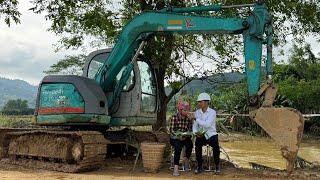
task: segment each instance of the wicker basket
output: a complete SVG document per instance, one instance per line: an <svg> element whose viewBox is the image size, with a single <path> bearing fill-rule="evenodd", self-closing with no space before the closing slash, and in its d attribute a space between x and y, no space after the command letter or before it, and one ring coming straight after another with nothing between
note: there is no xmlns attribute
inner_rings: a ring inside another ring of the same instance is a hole
<svg viewBox="0 0 320 180"><path fill-rule="evenodd" d="M163 159L163 155L166 145L163 143L144 142L141 144L142 157L144 170L146 172L157 172L161 166Z"/></svg>
<svg viewBox="0 0 320 180"><path fill-rule="evenodd" d="M153 133L156 137L157 138L157 142L162 143L168 144L170 141L170 135L168 133L164 132L153 132Z"/></svg>

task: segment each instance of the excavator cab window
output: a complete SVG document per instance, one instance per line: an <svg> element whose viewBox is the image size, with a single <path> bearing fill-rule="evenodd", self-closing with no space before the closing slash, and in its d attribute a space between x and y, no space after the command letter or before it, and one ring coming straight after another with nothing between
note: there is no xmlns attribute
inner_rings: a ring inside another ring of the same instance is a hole
<svg viewBox="0 0 320 180"><path fill-rule="evenodd" d="M123 87L122 91L128 91L132 89L135 83L133 82L135 82L134 79L135 79L134 75L134 71L131 71L130 77L129 78L126 83L127 84ZM116 77L116 81L119 82L122 74L125 68L124 66L120 71Z"/></svg>
<svg viewBox="0 0 320 180"><path fill-rule="evenodd" d="M102 66L104 62L107 58L109 54L109 53L104 52L106 53L101 53L94 56L90 62L90 63L88 67L87 77L91 79L94 79L96 74L101 66Z"/></svg>
<svg viewBox="0 0 320 180"><path fill-rule="evenodd" d="M109 52L101 52L103 53L98 53L93 56L88 65L87 73L87 77L91 79L94 79L96 74L103 64L106 59L108 58ZM129 91L134 85L134 72L131 72L130 77L128 80L126 85L124 86L123 91ZM120 79L124 69L126 68L124 66L117 75L116 77L116 81L117 83Z"/></svg>
<svg viewBox="0 0 320 180"><path fill-rule="evenodd" d="M144 112L148 112L152 113L156 111L157 104L156 87L155 79L154 75L151 70L150 66L145 62L141 61L138 61L139 71L140 69L141 85L142 98L141 107L141 111Z"/></svg>

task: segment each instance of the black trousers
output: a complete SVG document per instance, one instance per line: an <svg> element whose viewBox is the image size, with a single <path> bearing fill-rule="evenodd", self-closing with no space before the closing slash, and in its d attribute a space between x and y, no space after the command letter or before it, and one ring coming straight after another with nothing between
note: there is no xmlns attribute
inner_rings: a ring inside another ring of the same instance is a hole
<svg viewBox="0 0 320 180"><path fill-rule="evenodd" d="M180 156L183 146L185 146L185 152L186 158L190 158L192 152L193 144L191 138L192 137L187 137L183 140L175 139L170 138L170 143L174 148L174 165L179 165Z"/></svg>
<svg viewBox="0 0 320 180"><path fill-rule="evenodd" d="M207 140L204 136L202 137L197 137L195 143L195 147L196 159L198 164L198 168L202 168L202 161L203 163L202 154L202 146L209 144L212 147L214 160L216 166L218 166L220 162L220 149L218 139L218 135L213 135L215 136L212 136L208 139Z"/></svg>

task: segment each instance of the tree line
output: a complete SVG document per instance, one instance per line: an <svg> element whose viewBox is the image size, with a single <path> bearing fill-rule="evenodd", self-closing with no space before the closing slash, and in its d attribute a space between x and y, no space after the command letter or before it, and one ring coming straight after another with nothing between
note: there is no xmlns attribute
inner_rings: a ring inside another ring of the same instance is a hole
<svg viewBox="0 0 320 180"><path fill-rule="evenodd" d="M34 109L29 107L28 105L28 101L26 100L18 99L14 99L16 100L8 100L5 104L1 110L1 113L5 115L32 115L34 113Z"/></svg>

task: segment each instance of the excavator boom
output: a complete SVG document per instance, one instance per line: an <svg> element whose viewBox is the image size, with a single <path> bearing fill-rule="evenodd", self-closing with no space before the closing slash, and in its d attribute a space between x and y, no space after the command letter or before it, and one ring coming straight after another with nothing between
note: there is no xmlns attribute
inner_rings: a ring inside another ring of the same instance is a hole
<svg viewBox="0 0 320 180"><path fill-rule="evenodd" d="M249 96L255 97L260 87L260 70L262 50L262 45L268 43L272 37L271 17L264 4L254 4L252 14L246 18L241 18L237 17L231 18L212 17L210 16L206 17L187 14L191 12L212 11L219 11L224 8L220 5L202 6L198 7L184 8L167 8L157 12L145 12L138 15L131 20L123 29L112 51L94 78L103 89L113 89L113 81L123 66L127 65L131 60L133 55L141 42L147 39L148 36L158 33L203 34L242 34L244 41L244 50L246 65L246 71L248 78L248 84ZM271 65L271 56L267 60L266 64L268 65L267 72L272 71ZM109 102L109 107L113 104ZM117 92L122 89L116 89Z"/></svg>

